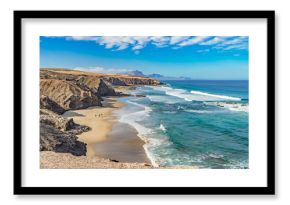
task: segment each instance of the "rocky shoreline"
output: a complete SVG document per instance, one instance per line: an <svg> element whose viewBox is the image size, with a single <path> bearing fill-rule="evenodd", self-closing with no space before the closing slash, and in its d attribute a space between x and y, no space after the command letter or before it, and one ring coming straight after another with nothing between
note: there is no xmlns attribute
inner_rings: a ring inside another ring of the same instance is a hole
<svg viewBox="0 0 290 205"><path fill-rule="evenodd" d="M90 107L97 106L101 107L106 106L101 102L103 101L102 97L109 96L128 96L128 94L122 92L124 89L136 86L145 85L160 85L161 83L157 80L150 78L133 76L119 75L111 75L91 73L73 70L63 69L40 69L40 146L41 156L48 156L48 154L42 154L45 153L67 153L66 158L78 158L87 154L87 144L79 140L77 135L90 130L90 127L77 124L70 118L65 118L60 115L69 110L85 109ZM43 168L47 167L45 164L46 159L41 157L41 167Z"/></svg>

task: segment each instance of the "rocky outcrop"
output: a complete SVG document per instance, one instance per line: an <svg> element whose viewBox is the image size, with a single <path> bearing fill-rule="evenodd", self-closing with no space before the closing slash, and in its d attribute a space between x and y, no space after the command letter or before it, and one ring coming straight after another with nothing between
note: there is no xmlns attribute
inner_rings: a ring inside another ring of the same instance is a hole
<svg viewBox="0 0 290 205"><path fill-rule="evenodd" d="M92 76L81 76L76 80L76 84L84 89L87 89L92 92L96 95L101 96L113 96L117 95L114 89L111 85L110 83L106 82L101 78L97 78Z"/></svg>
<svg viewBox="0 0 290 205"><path fill-rule="evenodd" d="M127 85L159 85L161 84L160 81L150 78L140 77L132 77L134 76L126 77L121 77L123 76L119 77L119 79L123 81Z"/></svg>
<svg viewBox="0 0 290 205"><path fill-rule="evenodd" d="M59 114L63 114L65 111L65 109L60 106L55 102L53 101L48 97L44 95L41 95L40 98L40 108L43 109L47 109Z"/></svg>
<svg viewBox="0 0 290 205"><path fill-rule="evenodd" d="M74 134L79 134L86 131L89 131L89 127L81 125L75 124L72 118L65 118L52 112L52 111L45 109L41 109L40 112L40 123L44 123L50 125L54 126L53 127L62 131L67 131Z"/></svg>
<svg viewBox="0 0 290 205"><path fill-rule="evenodd" d="M74 123L73 119L67 119L60 116L56 114L51 111L45 109L41 109L40 112L40 151L52 151L66 153L70 153L77 156L86 155L86 144L82 142L78 141L76 135L89 130L89 127L80 125Z"/></svg>
<svg viewBox="0 0 290 205"><path fill-rule="evenodd" d="M119 75L121 76L115 77L111 77L113 76L107 77L103 77L103 79L104 79L112 84L112 85L117 86L124 86L141 85L159 85L163 84L159 81L151 78L142 77L130 76Z"/></svg>
<svg viewBox="0 0 290 205"><path fill-rule="evenodd" d="M101 106L101 101L99 97L89 90L85 90L78 86L74 83L70 81L54 79L41 79L40 82L40 90L41 96L46 96L60 107L65 110L76 109L86 108L92 106Z"/></svg>
<svg viewBox="0 0 290 205"><path fill-rule="evenodd" d="M86 154L86 144L82 142L78 141L76 136L70 133L67 133L55 128L51 125L41 122L40 125L40 151L51 151L65 153L70 153L77 156L85 156Z"/></svg>
<svg viewBox="0 0 290 205"><path fill-rule="evenodd" d="M127 86L127 84L125 82L118 78L109 76L107 76L103 77L104 80L110 83L115 86Z"/></svg>

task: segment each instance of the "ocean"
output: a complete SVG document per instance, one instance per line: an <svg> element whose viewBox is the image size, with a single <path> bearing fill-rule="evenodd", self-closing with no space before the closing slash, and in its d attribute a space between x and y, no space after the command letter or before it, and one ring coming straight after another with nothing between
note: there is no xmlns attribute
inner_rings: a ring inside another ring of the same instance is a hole
<svg viewBox="0 0 290 205"><path fill-rule="evenodd" d="M145 151L154 166L196 166L200 168L221 169L248 169L248 81L196 80L187 80L183 81L161 81L165 84L161 86L143 86L131 91L131 94L141 94L147 97L132 97L120 98L120 101L130 105L114 112L118 117L120 122L129 124L138 131L138 136L147 143L144 146Z"/></svg>

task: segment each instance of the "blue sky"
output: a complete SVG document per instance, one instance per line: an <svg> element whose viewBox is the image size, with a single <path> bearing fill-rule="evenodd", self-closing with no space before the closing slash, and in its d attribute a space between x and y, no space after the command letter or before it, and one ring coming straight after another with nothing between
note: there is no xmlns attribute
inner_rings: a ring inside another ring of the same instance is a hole
<svg viewBox="0 0 290 205"><path fill-rule="evenodd" d="M145 74L157 73L166 76L176 77L183 76L190 77L194 79L243 80L248 78L248 37L242 36L57 36L40 36L40 68L64 68L85 70L103 73L120 73L132 70L137 70L141 71Z"/></svg>

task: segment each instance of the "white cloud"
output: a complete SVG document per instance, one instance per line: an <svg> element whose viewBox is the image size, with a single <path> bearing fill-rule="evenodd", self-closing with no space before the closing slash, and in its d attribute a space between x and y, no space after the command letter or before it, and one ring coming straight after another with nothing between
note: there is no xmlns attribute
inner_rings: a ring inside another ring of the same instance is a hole
<svg viewBox="0 0 290 205"><path fill-rule="evenodd" d="M80 40L91 41L95 41L100 37L90 36L69 36L65 38L68 40L77 40L82 41Z"/></svg>
<svg viewBox="0 0 290 205"><path fill-rule="evenodd" d="M205 49L202 48L196 52L204 51L207 49L228 50L235 49L247 49L248 45L248 37L243 36L239 37L229 36L217 36L213 37L209 36L74 36L68 37L68 36L64 38L68 40L87 41L94 41L95 43L103 46L107 49L118 51L127 49L131 49L135 54L140 54L139 50L144 48L150 44L155 46L159 48L165 47L169 47L172 49L178 49L185 46L197 45L201 46L205 46Z"/></svg>
<svg viewBox="0 0 290 205"><path fill-rule="evenodd" d="M201 42L200 45L214 45L221 42L226 41L224 40L228 37L214 37L214 38L207 41Z"/></svg>
<svg viewBox="0 0 290 205"><path fill-rule="evenodd" d="M226 45L231 45L243 43L247 41L247 37L241 36L243 37L237 37L233 39L226 41L225 41L219 45L223 46Z"/></svg>
<svg viewBox="0 0 290 205"><path fill-rule="evenodd" d="M178 46L187 46L191 45L198 44L209 38L210 37L204 36L196 36L198 37L191 38L178 44Z"/></svg>
<svg viewBox="0 0 290 205"><path fill-rule="evenodd" d="M232 49L239 50L243 50L248 49L248 37L242 36L238 37L235 37L223 42L217 45L217 48L224 50L234 50Z"/></svg>
<svg viewBox="0 0 290 205"><path fill-rule="evenodd" d="M201 50L197 50L198 53L206 53L210 51L210 49L205 49Z"/></svg>
<svg viewBox="0 0 290 205"><path fill-rule="evenodd" d="M238 44L234 45L231 45L223 48L223 50L229 50L236 49L241 50L246 49L249 47L245 44Z"/></svg>
<svg viewBox="0 0 290 205"><path fill-rule="evenodd" d="M172 36L170 40L170 44L173 45L174 45L182 41L189 39L189 36Z"/></svg>
<svg viewBox="0 0 290 205"><path fill-rule="evenodd" d="M132 49L134 50L138 50L143 48L145 46L139 44L135 45Z"/></svg>
<svg viewBox="0 0 290 205"><path fill-rule="evenodd" d="M125 73L133 70L127 69L111 68L95 67L77 67L73 69L87 72L90 72L106 74L118 74Z"/></svg>
<svg viewBox="0 0 290 205"><path fill-rule="evenodd" d="M152 44L158 47L164 47L168 46L170 39L170 37L166 36L153 36L149 39L153 41Z"/></svg>

